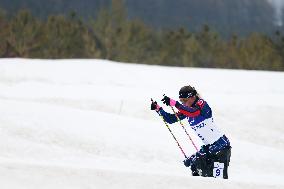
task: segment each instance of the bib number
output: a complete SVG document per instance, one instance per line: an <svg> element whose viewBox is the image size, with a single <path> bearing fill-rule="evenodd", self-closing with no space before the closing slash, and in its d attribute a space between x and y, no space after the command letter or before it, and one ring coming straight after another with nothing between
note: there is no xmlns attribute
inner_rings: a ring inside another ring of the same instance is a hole
<svg viewBox="0 0 284 189"><path fill-rule="evenodd" d="M216 178L223 178L224 163L214 162L213 176Z"/></svg>

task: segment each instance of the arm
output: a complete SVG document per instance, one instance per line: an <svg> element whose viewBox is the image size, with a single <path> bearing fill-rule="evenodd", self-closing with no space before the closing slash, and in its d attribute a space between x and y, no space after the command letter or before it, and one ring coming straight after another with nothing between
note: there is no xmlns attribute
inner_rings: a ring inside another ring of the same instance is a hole
<svg viewBox="0 0 284 189"><path fill-rule="evenodd" d="M168 106L175 106L179 111L179 112L187 117L195 117L200 115L201 113L201 109L203 108L204 104L203 105L204 101L202 100L198 101L197 104L200 108L196 107L191 107L185 106L179 103L179 102L172 99L164 95L164 98L162 99L163 103L167 105Z"/></svg>
<svg viewBox="0 0 284 189"><path fill-rule="evenodd" d="M176 102L175 106L179 111L181 113L188 117L194 117L199 116L201 112L200 109L193 107L188 107L183 105L178 102Z"/></svg>
<svg viewBox="0 0 284 189"><path fill-rule="evenodd" d="M158 114L162 115L165 121L170 124L174 123L178 121L176 115L174 114L167 113L167 112L162 109L164 108L160 108L157 112L158 112ZM186 117L186 116L179 112L177 114L180 120L185 119Z"/></svg>

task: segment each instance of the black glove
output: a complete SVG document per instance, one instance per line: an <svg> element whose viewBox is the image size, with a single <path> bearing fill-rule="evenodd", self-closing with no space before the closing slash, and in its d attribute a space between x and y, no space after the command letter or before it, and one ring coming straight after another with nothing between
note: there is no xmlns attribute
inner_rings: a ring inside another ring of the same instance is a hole
<svg viewBox="0 0 284 189"><path fill-rule="evenodd" d="M163 99L161 101L168 106L170 105L170 98L164 95Z"/></svg>
<svg viewBox="0 0 284 189"><path fill-rule="evenodd" d="M191 163L189 159L185 159L183 162L186 167L188 167L192 164Z"/></svg>
<svg viewBox="0 0 284 189"><path fill-rule="evenodd" d="M191 166L196 157L197 156L193 155L192 156L188 158L183 161L184 165L187 167Z"/></svg>
<svg viewBox="0 0 284 189"><path fill-rule="evenodd" d="M152 101L151 106L151 110L156 110L157 108L157 102L155 101L156 102Z"/></svg>
<svg viewBox="0 0 284 189"><path fill-rule="evenodd" d="M157 103L155 100L154 102L151 98L152 103L151 104L151 110L154 110L159 111L160 107L161 108Z"/></svg>

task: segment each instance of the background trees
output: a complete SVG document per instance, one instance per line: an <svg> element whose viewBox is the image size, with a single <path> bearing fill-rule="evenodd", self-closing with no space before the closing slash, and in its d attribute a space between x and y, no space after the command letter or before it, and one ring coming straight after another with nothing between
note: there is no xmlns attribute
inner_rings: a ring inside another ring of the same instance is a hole
<svg viewBox="0 0 284 189"><path fill-rule="evenodd" d="M223 38L219 31L215 30L208 25L204 25L201 29L193 32L186 28L182 27L175 29L159 29L153 28L138 19L129 19L127 9L125 8L123 0L113 0L110 6L101 9L99 13L95 19L91 18L86 21L80 17L73 11L66 15L63 14L51 15L46 19L40 19L32 14L27 10L21 10L12 16L8 16L4 11L0 11L0 57L52 58L96 58L107 59L125 62L152 64L174 66L204 67L219 68L249 69L266 70L273 70L284 71L284 36L280 30L275 31L274 35L270 36L262 33L251 33L245 37L232 33L228 38Z"/></svg>

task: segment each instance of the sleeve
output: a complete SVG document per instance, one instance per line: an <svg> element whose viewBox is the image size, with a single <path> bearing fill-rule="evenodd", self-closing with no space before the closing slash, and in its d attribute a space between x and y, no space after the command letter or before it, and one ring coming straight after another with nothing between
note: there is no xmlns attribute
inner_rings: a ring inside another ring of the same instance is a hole
<svg viewBox="0 0 284 189"><path fill-rule="evenodd" d="M179 111L181 113L188 117L195 117L200 115L201 111L201 109L196 107L191 107L185 106L181 104L177 101L176 105L175 106Z"/></svg>
<svg viewBox="0 0 284 189"><path fill-rule="evenodd" d="M170 124L174 123L178 121L176 116L175 114L171 114L163 110L163 108L160 108L159 111L157 111L158 114L162 116L163 116L164 120L168 123ZM182 120L186 118L186 116L179 112L177 114L180 120Z"/></svg>

